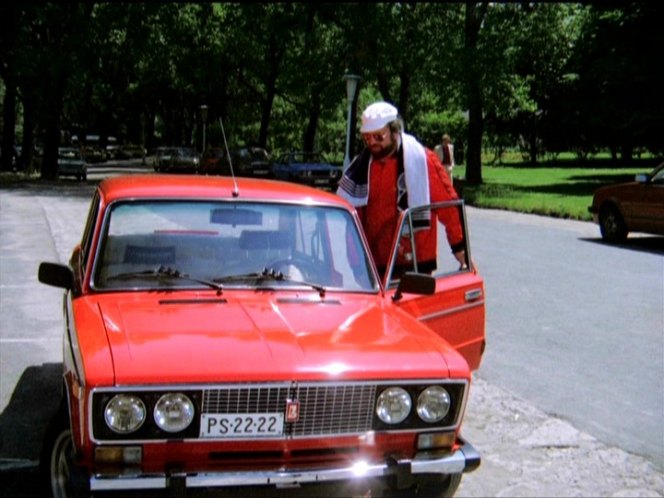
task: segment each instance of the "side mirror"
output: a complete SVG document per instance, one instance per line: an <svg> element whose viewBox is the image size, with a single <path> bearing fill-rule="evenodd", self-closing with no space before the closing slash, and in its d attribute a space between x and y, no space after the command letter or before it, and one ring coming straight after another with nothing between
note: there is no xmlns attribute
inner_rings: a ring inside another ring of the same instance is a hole
<svg viewBox="0 0 664 498"><path fill-rule="evenodd" d="M406 272L401 277L397 288L393 298L394 302L402 298L403 293L410 293L426 295L432 295L435 291L436 281L433 276L426 274L421 274L413 272Z"/></svg>
<svg viewBox="0 0 664 498"><path fill-rule="evenodd" d="M46 262L42 262L39 267L38 272L38 280L42 283L56 287L63 288L67 290L73 289L74 285L74 276L72 270L68 266L60 264Z"/></svg>

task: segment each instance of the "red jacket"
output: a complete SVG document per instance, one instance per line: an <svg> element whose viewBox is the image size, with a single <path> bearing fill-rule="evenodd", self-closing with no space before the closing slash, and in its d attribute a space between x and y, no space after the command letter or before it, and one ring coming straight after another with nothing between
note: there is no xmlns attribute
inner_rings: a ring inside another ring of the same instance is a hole
<svg viewBox="0 0 664 498"><path fill-rule="evenodd" d="M393 155L385 159L371 161L369 177L369 194L367 206L356 209L361 219L375 262L379 269L385 267L390 256L391 244L399 214L397 207L397 156ZM429 177L430 203L459 199L448 175L434 152L426 147L427 166ZM436 215L445 226L447 239L454 252L463 249L463 232L457 208L445 208L437 210ZM435 261L436 257L437 223L432 212L431 229L416 231L416 242L418 263L425 261ZM398 263L407 264L407 260L403 259ZM410 252L409 248L403 252Z"/></svg>

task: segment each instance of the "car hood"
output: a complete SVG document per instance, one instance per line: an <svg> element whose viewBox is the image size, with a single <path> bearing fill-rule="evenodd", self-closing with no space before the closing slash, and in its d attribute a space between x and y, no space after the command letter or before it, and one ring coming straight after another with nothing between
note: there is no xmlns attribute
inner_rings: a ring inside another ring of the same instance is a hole
<svg viewBox="0 0 664 498"><path fill-rule="evenodd" d="M628 189L640 186L640 182L632 181L631 182L627 182L609 185L603 186L598 188L595 192L604 193L609 193L615 191L619 191L624 189Z"/></svg>
<svg viewBox="0 0 664 498"><path fill-rule="evenodd" d="M604 200L618 196L632 195L642 191L643 184L635 181L608 185L597 188L593 194L593 201L592 203L595 209L598 209L600 205Z"/></svg>
<svg viewBox="0 0 664 498"><path fill-rule="evenodd" d="M374 295L341 301L331 297L321 298L310 296L265 299L264 293L250 293L240 298L211 298L171 299L152 295L147 299L111 299L99 303L113 365L115 383L180 383L302 379L413 377L424 375L448 376L449 372L445 356L458 354L435 334L408 315ZM89 354L87 368L94 368L95 357L100 360L99 367L109 367L99 354Z"/></svg>

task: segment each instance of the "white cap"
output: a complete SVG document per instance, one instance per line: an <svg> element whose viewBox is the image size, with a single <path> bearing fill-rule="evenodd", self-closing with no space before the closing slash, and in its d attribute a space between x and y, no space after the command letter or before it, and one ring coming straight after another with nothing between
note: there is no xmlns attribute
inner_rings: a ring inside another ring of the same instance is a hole
<svg viewBox="0 0 664 498"><path fill-rule="evenodd" d="M361 118L362 124L360 130L361 133L376 131L382 128L391 122L397 119L398 115L398 111L396 107L386 102L375 102L367 107L362 114Z"/></svg>

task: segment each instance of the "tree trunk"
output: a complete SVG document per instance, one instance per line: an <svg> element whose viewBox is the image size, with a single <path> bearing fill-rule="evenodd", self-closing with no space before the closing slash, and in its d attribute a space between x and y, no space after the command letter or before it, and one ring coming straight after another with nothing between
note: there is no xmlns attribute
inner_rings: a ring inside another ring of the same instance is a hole
<svg viewBox="0 0 664 498"><path fill-rule="evenodd" d="M482 163L481 159L483 128L483 119L482 112L481 93L476 81L471 81L469 84L469 91L468 95L469 107L468 144L468 151L466 155L467 160L466 165L466 182L470 185L479 185L483 183L482 174Z"/></svg>
<svg viewBox="0 0 664 498"><path fill-rule="evenodd" d="M46 118L45 126L44 147L41 168L41 178L47 180L54 180L58 178L57 164L58 150L60 143L60 133L61 131L60 118L63 108L64 82L54 78L50 97L45 103L45 111L44 115Z"/></svg>
<svg viewBox="0 0 664 498"><path fill-rule="evenodd" d="M473 2L465 2L465 32L464 51L466 66L466 87L469 117L468 132L468 141L466 171L466 183L472 185L482 185L482 165L481 158L483 127L483 105L475 54L477 50L479 33L488 3L478 5Z"/></svg>
<svg viewBox="0 0 664 498"><path fill-rule="evenodd" d="M17 89L12 78L8 78L7 85L5 89L5 95L3 101L3 114L4 126L2 136L2 151L0 169L2 171L11 171L13 168L13 158L14 144Z"/></svg>

